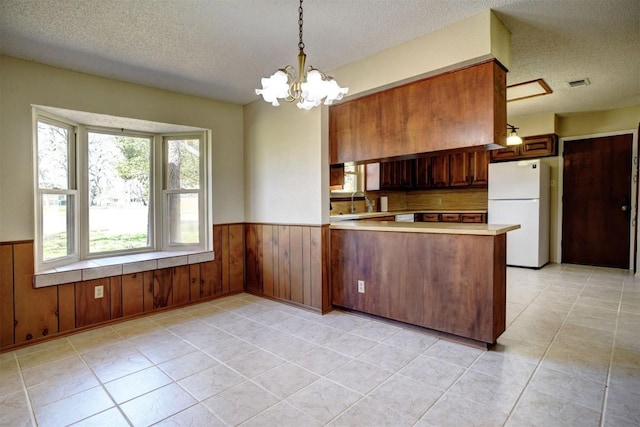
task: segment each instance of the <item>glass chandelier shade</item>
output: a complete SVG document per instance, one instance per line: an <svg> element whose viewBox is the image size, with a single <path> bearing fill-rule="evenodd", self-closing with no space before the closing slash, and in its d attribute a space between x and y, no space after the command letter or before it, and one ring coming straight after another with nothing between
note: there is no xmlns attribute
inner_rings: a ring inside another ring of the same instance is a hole
<svg viewBox="0 0 640 427"><path fill-rule="evenodd" d="M299 13L299 37L298 71L289 65L278 70L269 77L261 79L262 89L255 89L256 95L262 95L263 99L275 106L279 106L279 98L289 102L297 101L297 105L299 109L309 110L320 105L324 99L324 105L330 105L335 101L340 100L348 92L348 88L340 87L335 79L311 66L305 69L306 58L302 36L303 32L303 17L302 0L300 0Z"/></svg>

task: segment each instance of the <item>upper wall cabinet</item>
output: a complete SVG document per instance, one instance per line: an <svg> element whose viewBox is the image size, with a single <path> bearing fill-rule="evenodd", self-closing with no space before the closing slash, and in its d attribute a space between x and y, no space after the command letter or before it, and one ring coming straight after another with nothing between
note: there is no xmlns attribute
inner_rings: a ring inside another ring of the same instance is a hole
<svg viewBox="0 0 640 427"><path fill-rule="evenodd" d="M511 146L501 149L491 151L491 161L493 162L514 160L555 156L558 154L558 146L557 142L558 138L556 134L548 134L544 135L523 137L523 144Z"/></svg>
<svg viewBox="0 0 640 427"><path fill-rule="evenodd" d="M483 147L489 144L504 144L506 137L506 72L496 61L489 61L484 63L439 75L329 107L329 136L330 164L352 161L363 162L437 151L473 147Z"/></svg>

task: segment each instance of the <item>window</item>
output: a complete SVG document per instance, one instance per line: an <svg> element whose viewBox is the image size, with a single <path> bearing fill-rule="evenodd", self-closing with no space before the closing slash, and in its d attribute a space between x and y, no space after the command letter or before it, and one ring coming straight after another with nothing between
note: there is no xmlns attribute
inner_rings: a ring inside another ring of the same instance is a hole
<svg viewBox="0 0 640 427"><path fill-rule="evenodd" d="M331 190L332 195L336 195L338 196L347 192L350 196L354 191L360 191L364 190L364 173L365 168L364 165L358 165L351 163L344 163L344 179L343 188L335 190Z"/></svg>
<svg viewBox="0 0 640 427"><path fill-rule="evenodd" d="M151 191L152 137L121 133L117 134L89 130L87 134L88 160L87 164L88 212L88 251L90 255L108 252L153 248L152 219L153 210L150 204L153 200Z"/></svg>
<svg viewBox="0 0 640 427"><path fill-rule="evenodd" d="M37 121L36 138L37 180L36 198L37 217L36 231L39 238L39 258L42 262L55 263L74 262L77 258L76 223L76 203L77 195L75 173L75 135L73 127L67 124L49 119L43 118Z"/></svg>
<svg viewBox="0 0 640 427"><path fill-rule="evenodd" d="M200 220L203 207L202 202L201 184L203 180L200 151L200 139L196 136L184 136L180 137L165 137L164 145L165 151L165 177L164 194L165 210L168 214L166 221L166 245L171 247L195 244L201 240L203 231Z"/></svg>
<svg viewBox="0 0 640 427"><path fill-rule="evenodd" d="M108 128L69 122L35 110L37 191L36 214L36 249L37 271L52 268L79 260L144 252L170 250L210 250L208 227L210 222L206 196L208 162L206 161L209 142L208 133L202 129L191 133L159 133Z"/></svg>

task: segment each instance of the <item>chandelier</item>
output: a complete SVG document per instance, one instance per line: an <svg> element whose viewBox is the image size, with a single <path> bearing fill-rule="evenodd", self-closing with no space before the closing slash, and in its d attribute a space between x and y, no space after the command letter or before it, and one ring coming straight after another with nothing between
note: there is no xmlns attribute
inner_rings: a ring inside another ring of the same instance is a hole
<svg viewBox="0 0 640 427"><path fill-rule="evenodd" d="M320 105L324 98L324 105L331 105L334 101L339 100L348 92L348 88L340 88L336 80L311 66L305 69L306 56L304 52L303 31L303 0L300 0L298 26L299 24L299 38L298 71L289 65L278 70L269 77L261 79L262 89L255 89L256 95L262 95L264 101L269 102L274 106L279 106L278 99L283 99L288 102L298 101L296 105L301 109L309 110Z"/></svg>

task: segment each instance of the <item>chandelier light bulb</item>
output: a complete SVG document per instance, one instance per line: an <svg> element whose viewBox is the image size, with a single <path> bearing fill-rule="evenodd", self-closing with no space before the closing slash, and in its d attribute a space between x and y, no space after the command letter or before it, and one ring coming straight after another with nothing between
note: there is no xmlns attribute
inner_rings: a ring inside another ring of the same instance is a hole
<svg viewBox="0 0 640 427"><path fill-rule="evenodd" d="M300 0L299 13L299 42L298 67L297 74L293 67L289 65L277 71L268 78L261 78L262 89L255 89L256 95L262 95L263 99L275 106L279 106L279 98L291 103L297 101L298 108L308 110L318 106L324 101L324 105L330 105L339 100L348 92L348 88L340 87L335 79L312 67L305 69L306 56L304 52L304 44L302 39L303 17L302 0Z"/></svg>

